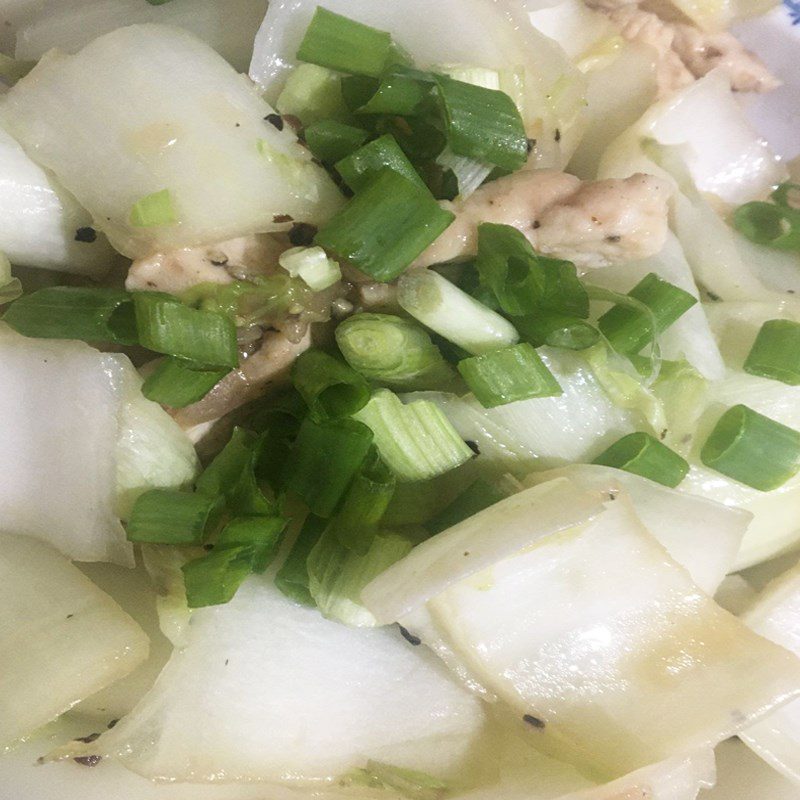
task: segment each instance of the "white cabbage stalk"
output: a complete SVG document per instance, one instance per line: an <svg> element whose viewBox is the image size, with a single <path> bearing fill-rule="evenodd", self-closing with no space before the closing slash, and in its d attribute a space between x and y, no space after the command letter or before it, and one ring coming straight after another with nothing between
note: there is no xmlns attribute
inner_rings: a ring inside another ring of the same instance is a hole
<svg viewBox="0 0 800 800"><path fill-rule="evenodd" d="M17 142L0 127L0 217L3 221L0 231L0 248L15 265L44 268L99 277L108 270L114 257L112 248L101 233L93 243L76 241L76 230L93 225L91 217L64 188L60 186L55 178L32 161Z"/></svg>
<svg viewBox="0 0 800 800"><path fill-rule="evenodd" d="M734 22L763 14L778 3L774 0L669 0L670 4L674 6L677 11L685 15L702 29L710 31L723 31L730 27Z"/></svg>
<svg viewBox="0 0 800 800"><path fill-rule="evenodd" d="M330 10L391 33L396 41L410 54L420 68L427 69L447 62L494 70L503 75L519 73L523 81L517 87L503 86L519 105L529 136L537 139L538 166L563 167L582 132L584 78L556 43L533 28L517 4L499 4L486 0L442 0L433 4L423 0L329 0L323 5ZM297 64L295 55L318 2L314 0L273 0L256 39L250 75L265 91L273 103L286 80L289 70ZM560 143L556 141L556 129L560 134Z"/></svg>
<svg viewBox="0 0 800 800"><path fill-rule="evenodd" d="M5 95L2 111L12 132L41 165L50 168L88 210L119 251L132 257L282 228L276 215L289 215L299 222L322 223L344 200L324 170L312 162L310 153L298 143L288 125L281 131L264 119L273 111L251 85L207 45L179 29L154 24L124 27L93 41L76 55L49 54ZM131 211L141 199L167 191L174 223L165 213L160 224L139 227Z"/></svg>
<svg viewBox="0 0 800 800"><path fill-rule="evenodd" d="M786 171L764 141L759 138L746 120L724 74L715 71L675 94L655 104L634 125L611 144L600 162L599 178L623 178L638 172L666 175L642 150L643 141L654 140L663 145L683 145L686 165L698 189L714 194L728 203L739 204L765 194L785 177Z"/></svg>
<svg viewBox="0 0 800 800"><path fill-rule="evenodd" d="M23 338L4 327L0 331L0 470L5 477L0 484L0 515L4 531L35 537L49 543L74 560L107 561L133 566L133 550L115 513L116 448L124 389L124 357L101 353L81 342Z"/></svg>
<svg viewBox="0 0 800 800"><path fill-rule="evenodd" d="M95 38L120 27L144 23L157 23L173 25L188 31L209 44L239 71L246 72L252 53L253 41L267 6L266 0L228 0L223 5L216 0L173 0L161 5L151 5L140 0L84 0L78 3L66 3L62 2L56 7L39 7L36 14L18 29L16 40L16 58L27 60L37 60L53 47L71 53L76 52Z"/></svg>
<svg viewBox="0 0 800 800"><path fill-rule="evenodd" d="M616 29L604 14L591 9L580 0L558 0L554 3L537 0L518 0L527 15L531 25L544 35L557 42L571 59L576 63L599 41L616 33Z"/></svg>
<svg viewBox="0 0 800 800"><path fill-rule="evenodd" d="M195 781L252 780L303 782L336 778L371 759L423 771L447 780L468 770L472 753L487 725L481 702L451 680L430 654L405 642L396 629L359 630L326 620L315 610L292 603L277 591L269 577L249 578L229 604L194 611L184 646L177 649L153 688L135 710L96 742L73 749L119 757L131 770L152 778Z"/></svg>
<svg viewBox="0 0 800 800"><path fill-rule="evenodd" d="M147 658L149 641L141 628L109 597L101 591L64 557L40 542L4 534L0 539L0 686L1 747L28 735L80 701L126 675Z"/></svg>
<svg viewBox="0 0 800 800"><path fill-rule="evenodd" d="M141 392L142 379L127 359L120 356L124 379L122 405L120 410L116 452L116 469L117 512L124 520L128 516L135 500L141 493L152 488L176 488L189 484L196 476L200 465L192 443L182 429L160 405L145 398Z"/></svg>
<svg viewBox="0 0 800 800"><path fill-rule="evenodd" d="M659 337L659 344L663 358L680 361L684 359L707 379L718 379L725 375L725 366L701 304L697 303L685 313ZM644 260L593 271L590 282L607 288L626 293L649 273L655 273L661 278L681 288L697 298L699 294L690 268L680 243L673 234L669 234L664 247L659 254Z"/></svg>
<svg viewBox="0 0 800 800"><path fill-rule="evenodd" d="M746 529L752 517L748 512L682 493L637 475L605 466L576 464L561 469L532 474L522 481L524 486L538 485L559 477L566 478L583 491L598 491L608 498L623 489L628 493L637 515L647 529L677 563L687 570L693 582L709 595L714 594L733 565Z"/></svg>
<svg viewBox="0 0 800 800"><path fill-rule="evenodd" d="M603 154L610 144L641 117L654 102L657 90L654 52L649 46L626 42L621 47L613 60L591 71L587 76L586 109L587 118L586 131L569 163L568 171L584 179L594 179Z"/></svg>
<svg viewBox="0 0 800 800"><path fill-rule="evenodd" d="M744 616L744 621L759 634L800 656L800 567L796 566L770 584ZM740 738L771 765L796 783L800 785L800 701L794 701L775 711L755 725L740 733Z"/></svg>
<svg viewBox="0 0 800 800"><path fill-rule="evenodd" d="M462 662L465 673L528 723L531 746L575 764L599 778L613 779L679 753L711 747L800 693L800 664L790 654L755 635L701 592L642 526L623 492L592 523L539 540L533 530L529 546L512 557L500 552L495 564L451 585L401 622L413 633ZM383 612L383 581L399 582L405 561L400 561L367 587L362 597L378 618ZM485 537L485 530L502 530L488 518L471 543L462 542L467 553ZM420 566L405 575L410 583ZM413 627L420 615L427 625ZM458 578L461 567L451 568Z"/></svg>

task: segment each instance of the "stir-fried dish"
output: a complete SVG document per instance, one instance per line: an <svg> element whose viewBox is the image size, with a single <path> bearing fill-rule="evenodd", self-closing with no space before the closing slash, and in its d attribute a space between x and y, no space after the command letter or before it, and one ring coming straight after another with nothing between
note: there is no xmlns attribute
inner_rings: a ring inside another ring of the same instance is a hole
<svg viewBox="0 0 800 800"><path fill-rule="evenodd" d="M714 785L716 745L736 736L786 779L800 783L800 571L790 554L800 545L800 187L800 171L756 133L745 113L755 94L776 91L782 80L729 31L747 17L783 13L762 0L324 0L82 0L51 4L6 0L0 69L0 657L0 798L86 797L278 800L289 796L421 800L692 800Z"/></svg>

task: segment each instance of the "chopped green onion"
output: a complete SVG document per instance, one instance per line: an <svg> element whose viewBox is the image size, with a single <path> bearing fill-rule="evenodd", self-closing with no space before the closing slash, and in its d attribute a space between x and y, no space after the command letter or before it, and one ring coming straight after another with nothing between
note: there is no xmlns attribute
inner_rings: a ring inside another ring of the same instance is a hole
<svg viewBox="0 0 800 800"><path fill-rule="evenodd" d="M331 163L341 160L353 152L366 141L368 134L365 130L333 120L323 120L306 127L304 132L306 143L315 157L326 163Z"/></svg>
<svg viewBox="0 0 800 800"><path fill-rule="evenodd" d="M377 127L381 133L388 133L394 136L398 143L413 163L419 164L427 160L437 158L447 145L447 139L438 120L427 115L417 117L400 117L392 116L382 117Z"/></svg>
<svg viewBox="0 0 800 800"><path fill-rule="evenodd" d="M750 374L774 379L793 386L800 385L800 323L790 320L777 319L764 322L744 363L744 371Z"/></svg>
<svg viewBox="0 0 800 800"><path fill-rule="evenodd" d="M301 530L288 556L276 574L275 584L282 593L293 600L311 606L315 605L314 600L309 590L309 579L307 563L310 554L323 532L328 523L325 519L310 514L306 519Z"/></svg>
<svg viewBox="0 0 800 800"><path fill-rule="evenodd" d="M638 475L672 488L678 486L688 473L689 464L679 455L647 433L638 432L624 436L595 458L592 463L617 468Z"/></svg>
<svg viewBox="0 0 800 800"><path fill-rule="evenodd" d="M171 295L155 292L135 292L133 297L140 344L154 351L213 367L237 367L239 358L235 324L231 319L220 314L189 308Z"/></svg>
<svg viewBox="0 0 800 800"><path fill-rule="evenodd" d="M463 360L458 363L458 369L471 391L483 406L489 408L528 398L557 396L563 393L559 384L532 346L527 343L521 343Z"/></svg>
<svg viewBox="0 0 800 800"><path fill-rule="evenodd" d="M544 345L575 350L582 350L593 346L599 341L600 333L594 326L579 318L546 312L538 312L528 316L515 318L514 322L522 340L526 341L536 347Z"/></svg>
<svg viewBox="0 0 800 800"><path fill-rule="evenodd" d="M392 58L392 40L389 34L318 6L297 52L297 59L342 72L375 77L380 76Z"/></svg>
<svg viewBox="0 0 800 800"><path fill-rule="evenodd" d="M426 773L396 766L379 761L369 760L364 771L369 778L385 788L396 792L412 800L440 800L447 791L448 785L442 781Z"/></svg>
<svg viewBox="0 0 800 800"><path fill-rule="evenodd" d="M374 93L362 104L354 109L357 113L394 115L402 117L412 116L421 112L432 93L433 85L433 76L413 70L397 68L387 74L383 75Z"/></svg>
<svg viewBox="0 0 800 800"><path fill-rule="evenodd" d="M257 516L244 516L232 519L218 535L214 544L214 549L246 546L253 547L252 571L259 573L264 571L276 554L287 524L286 520L279 517Z"/></svg>
<svg viewBox="0 0 800 800"><path fill-rule="evenodd" d="M409 553L413 545L407 538L394 534L379 534L373 538L365 555L360 555L343 546L329 528L319 539L310 554L307 563L310 593L323 615L352 626L374 626L376 622L372 614L361 604L360 595L365 586L381 573Z"/></svg>
<svg viewBox="0 0 800 800"><path fill-rule="evenodd" d="M314 242L346 260L378 281L389 281L395 278L429 245L450 225L454 218L452 213L441 208L429 192L391 169L383 169L340 211L319 231Z"/></svg>
<svg viewBox="0 0 800 800"><path fill-rule="evenodd" d="M217 497L172 490L153 489L139 496L134 504L127 527L127 536L129 541L143 543L178 544L202 544L216 520L220 509Z"/></svg>
<svg viewBox="0 0 800 800"><path fill-rule="evenodd" d="M368 425L351 419L331 420L317 422L308 417L303 423L290 453L284 474L285 485L299 495L315 515L327 518L332 515L358 472L372 445L373 435Z"/></svg>
<svg viewBox="0 0 800 800"><path fill-rule="evenodd" d="M145 380L142 389L142 394L148 399L173 408L183 408L203 398L230 371L226 368L217 370L196 369L192 363L170 357L163 360Z"/></svg>
<svg viewBox="0 0 800 800"><path fill-rule="evenodd" d="M164 189L139 199L133 206L130 213L130 224L136 227L151 227L171 224L179 221L173 207L172 198L169 189Z"/></svg>
<svg viewBox="0 0 800 800"><path fill-rule="evenodd" d="M305 127L323 120L334 119L346 120L349 115L342 94L342 79L337 73L314 64L300 64L290 72L283 89L274 106L280 115L289 115L297 117ZM268 116L267 121L271 119L282 128L285 123L279 118Z"/></svg>
<svg viewBox="0 0 800 800"><path fill-rule="evenodd" d="M233 598L240 585L252 573L256 555L254 546L240 546L213 550L202 557L188 562L182 566L188 608L197 608L227 603Z"/></svg>
<svg viewBox="0 0 800 800"><path fill-rule="evenodd" d="M344 417L350 416L365 406L370 397L369 385L364 377L350 367L339 360L318 349L310 349L299 356L294 363L292 369L292 380L295 387L306 402L316 419Z"/></svg>
<svg viewBox="0 0 800 800"><path fill-rule="evenodd" d="M382 459L401 481L417 481L429 479L453 469L473 457L473 452L461 438L439 407L432 402L424 400L417 401L404 405L396 395L390 391L382 389L375 392L369 402L355 417L370 428L374 435L375 444Z"/></svg>
<svg viewBox="0 0 800 800"><path fill-rule="evenodd" d="M505 93L459 81L443 76L437 76L437 83L444 116L448 145L454 153L513 171L523 166L527 159L527 138L522 119L514 101Z"/></svg>
<svg viewBox="0 0 800 800"><path fill-rule="evenodd" d="M384 168L390 169L406 178L426 192L428 188L392 135L386 134L362 147L347 157L336 163L335 167L347 185L355 192L362 190Z"/></svg>
<svg viewBox="0 0 800 800"><path fill-rule="evenodd" d="M349 112L354 112L367 103L377 90L379 86L379 81L374 78L357 75L341 76L341 93L344 104Z"/></svg>
<svg viewBox="0 0 800 800"><path fill-rule="evenodd" d="M373 450L365 460L345 496L341 507L332 521L329 529L338 539L342 545L360 555L365 555L369 549L382 518L394 494L396 482L394 475Z"/></svg>
<svg viewBox="0 0 800 800"><path fill-rule="evenodd" d="M456 499L429 521L426 527L431 533L436 534L457 524L507 497L508 493L502 490L495 483L491 483L482 478L478 478L456 497Z"/></svg>
<svg viewBox="0 0 800 800"><path fill-rule="evenodd" d="M40 338L77 339L92 342L112 342L118 344L137 344L138 338L132 296L126 292L118 290L59 286L36 291L15 301L4 314L3 320L16 331L26 336Z"/></svg>
<svg viewBox="0 0 800 800"><path fill-rule="evenodd" d="M370 380L396 388L415 390L426 388L438 388L452 380L454 374L440 352L423 329L410 321L392 315L371 313L361 313L352 316L340 323L335 331L336 341L344 357L351 367Z"/></svg>
<svg viewBox="0 0 800 800"><path fill-rule="evenodd" d="M800 432L758 413L745 405L736 405L726 411L719 420L703 446L700 454L701 462L708 467L739 482L761 491L770 491L781 486L794 476L800 468Z"/></svg>
<svg viewBox="0 0 800 800"><path fill-rule="evenodd" d="M482 283L492 289L503 311L511 315L522 315L531 314L541 310L583 318L587 317L589 312L589 298L585 288L578 278L575 266L570 262L546 257L536 253L524 235L513 226L489 223L484 223L478 226L478 254L476 265Z"/></svg>
<svg viewBox="0 0 800 800"><path fill-rule="evenodd" d="M784 182L773 191L770 196L773 201L778 205L788 209L796 210L800 210L800 183Z"/></svg>
<svg viewBox="0 0 800 800"><path fill-rule="evenodd" d="M740 206L734 213L733 220L735 227L750 240L758 244L765 245L778 249L791 251L800 250L800 211L787 206L757 201Z"/></svg>
<svg viewBox="0 0 800 800"><path fill-rule="evenodd" d="M298 277L302 280L314 291L321 291L328 288L340 280L342 276L339 266L336 262L328 258L324 250L320 247L295 247L283 252L279 257L279 265L293 277Z"/></svg>
<svg viewBox="0 0 800 800"><path fill-rule="evenodd" d="M471 354L479 354L515 343L520 339L514 326L500 315L480 303L468 294L434 271L422 269L414 269L403 275L398 282L398 302L405 311L424 325L454 344Z"/></svg>
<svg viewBox="0 0 800 800"><path fill-rule="evenodd" d="M259 408L246 423L248 427L261 433L263 443L256 464L256 474L259 479L266 481L277 490L282 488L282 473L290 451L291 445L297 435L302 419L307 415L307 406L298 393L294 389L265 408Z"/></svg>
<svg viewBox="0 0 800 800"><path fill-rule="evenodd" d="M598 326L614 349L623 354L636 354L648 344L654 341L655 337L667 329L689 309L697 303L697 299L687 292L661 279L654 273L650 273L644 278L628 293L629 297L647 307L652 313L652 317L641 311L628 306L617 305L601 316L598 321Z"/></svg>

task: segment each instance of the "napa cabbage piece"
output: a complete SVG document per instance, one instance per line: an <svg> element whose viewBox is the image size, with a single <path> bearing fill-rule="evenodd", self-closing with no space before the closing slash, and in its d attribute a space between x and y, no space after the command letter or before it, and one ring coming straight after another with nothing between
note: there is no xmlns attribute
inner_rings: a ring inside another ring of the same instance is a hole
<svg viewBox="0 0 800 800"><path fill-rule="evenodd" d="M523 400L489 409L484 409L471 394L458 399L452 395L431 392L406 395L405 400L423 397L439 404L463 439L475 441L481 451L480 462L484 454L505 471L518 475L534 467L544 469L572 462L590 461L621 436L647 426L644 416L638 408L634 397L628 408L615 404L583 354L572 351L543 347L537 351L564 391L560 396Z"/></svg>
<svg viewBox="0 0 800 800"><path fill-rule="evenodd" d="M653 537L666 549L671 558L686 569L694 583L707 594L714 595L733 565L752 515L746 511L730 507L672 489L635 474L602 465L578 464L541 473L533 473L522 481L523 486L534 486L559 478L565 478L583 491L598 491L605 497L612 497L622 489L628 494L638 517Z"/></svg>
<svg viewBox="0 0 800 800"><path fill-rule="evenodd" d="M177 488L191 483L198 473L199 463L193 444L177 423L160 405L145 398L141 393L142 379L127 358L121 356L117 358L123 373L123 392L116 446L116 512L123 520L127 518L137 497L150 488Z"/></svg>
<svg viewBox="0 0 800 800"><path fill-rule="evenodd" d="M688 87L653 105L635 124L612 143L601 160L598 171L601 178L624 178L637 172L665 175L664 171L654 164L642 148L644 141L653 140L662 145L682 145L684 161L698 190L711 193L728 203L736 205L766 194L775 185L785 178L786 172L768 146L751 128L732 92L727 78L721 72L711 72Z"/></svg>
<svg viewBox="0 0 800 800"><path fill-rule="evenodd" d="M660 0L657 4L667 6L667 16L669 12L669 6L672 6L672 14L676 11L685 15L702 29L710 31L722 31L727 29L735 22L762 14L777 5L776 0Z"/></svg>
<svg viewBox="0 0 800 800"><path fill-rule="evenodd" d="M426 69L442 65L460 65L494 70L500 73L501 89L511 95L520 109L529 136L538 140L534 158L539 166L563 167L582 133L584 78L558 45L536 30L518 4L499 5L489 0L443 0L434 4L419 0L329 0L323 5L329 10L391 33L395 40L414 60L418 67ZM274 102L285 83L290 70L297 65L296 52L318 3L314 0L277 0L271 3L256 39L250 71L251 78L266 91L268 100Z"/></svg>
<svg viewBox="0 0 800 800"><path fill-rule="evenodd" d="M98 277L103 275L113 263L114 253L105 237L99 234L94 242L76 241L77 230L93 225L91 215L59 184L55 177L38 166L25 152L15 139L0 127L0 215L4 222L0 230L0 248L15 265L44 268Z"/></svg>
<svg viewBox="0 0 800 800"><path fill-rule="evenodd" d="M744 621L759 634L800 656L800 566L796 566L769 584L743 617ZM740 733L740 738L773 767L800 785L800 701L793 701L772 713L760 722Z"/></svg>
<svg viewBox="0 0 800 800"><path fill-rule="evenodd" d="M2 326L0 335L0 468L5 476L0 487L0 518L5 532L29 536L48 542L70 558L83 561L108 561L133 566L133 552L115 512L116 488L116 448L123 394L124 376L121 356L103 354L81 342L27 339Z"/></svg>
<svg viewBox="0 0 800 800"><path fill-rule="evenodd" d="M366 764L369 759L417 770L448 781L467 772L488 720L480 702L452 680L433 657L422 648L412 648L396 629L358 630L323 619L316 610L290 602L277 590L268 576L249 578L229 604L194 611L184 644L177 649L153 688L132 713L94 743L83 745L83 751L117 757L131 770L151 778L197 781L263 780L296 783L334 779Z"/></svg>
<svg viewBox="0 0 800 800"><path fill-rule="evenodd" d="M119 252L133 258L160 251L221 241L253 233L285 228L285 214L297 221L321 223L344 201L326 172L311 161L311 154L298 143L288 124L281 131L264 119L273 112L256 90L211 48L184 31L161 25L136 25L116 30L95 40L74 56L51 52L4 97L3 115L12 132L38 163L52 170L93 216Z"/></svg>
<svg viewBox="0 0 800 800"><path fill-rule="evenodd" d="M134 24L153 23L173 25L188 31L209 44L239 71L246 72L252 52L253 39L267 7L267 0L230 0L223 4L210 0L173 0L156 6L137 0L83 0L45 9L40 6L19 27L16 37L16 59L37 60L54 47L70 53L76 52L95 38L118 28Z"/></svg>
<svg viewBox="0 0 800 800"><path fill-rule="evenodd" d="M0 538L0 715L3 721L0 746L8 745L47 723L78 702L126 675L148 657L148 640L141 628L111 599L62 556L47 546L31 539L3 534Z"/></svg>
<svg viewBox="0 0 800 800"><path fill-rule="evenodd" d="M540 539L534 527L528 547L452 584L399 621L446 658L464 666L456 675L496 696L528 725L531 746L575 765L596 780L610 780L683 752L709 748L800 693L800 663L788 652L759 637L706 596L645 529L622 492L590 523ZM367 606L379 618L396 606L384 602L384 591L404 581L412 583L419 570L420 549L441 547L433 537L372 582L361 595ZM465 553L478 544L486 529L499 530L487 518L471 545L462 541ZM452 537L459 526L438 536Z"/></svg>

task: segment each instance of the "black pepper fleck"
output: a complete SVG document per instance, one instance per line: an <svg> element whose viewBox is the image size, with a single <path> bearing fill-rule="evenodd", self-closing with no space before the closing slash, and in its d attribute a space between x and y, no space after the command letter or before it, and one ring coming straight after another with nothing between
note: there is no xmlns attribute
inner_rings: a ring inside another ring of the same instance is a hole
<svg viewBox="0 0 800 800"><path fill-rule="evenodd" d="M720 296L712 292L707 290L706 293L709 300L713 302L718 302L722 299L721 298Z"/></svg>
<svg viewBox="0 0 800 800"><path fill-rule="evenodd" d="M89 755L91 756L79 757L75 757L73 760L77 763L83 766L90 767L95 767L102 759L102 757L98 755Z"/></svg>
<svg viewBox="0 0 800 800"><path fill-rule="evenodd" d="M664 428L660 433L660 440L663 441L665 440L668 433L668 429Z"/></svg>
<svg viewBox="0 0 800 800"><path fill-rule="evenodd" d="M68 619L68 620L74 617L74 615L75 614L71 613L66 616L66 619Z"/></svg>
<svg viewBox="0 0 800 800"><path fill-rule="evenodd" d="M91 743L95 741L100 737L100 733L93 733L89 735L84 737L80 737L75 740L76 741L84 743Z"/></svg>
<svg viewBox="0 0 800 800"><path fill-rule="evenodd" d="M293 221L293 216L286 214L279 214L273 216L273 223L279 224Z"/></svg>
<svg viewBox="0 0 800 800"><path fill-rule="evenodd" d="M86 226L77 229L75 235L74 240L78 242L87 243L92 243L96 241L97 237L97 232L92 226Z"/></svg>
<svg viewBox="0 0 800 800"><path fill-rule="evenodd" d="M480 454L480 450L478 445L476 441L470 440L465 440L465 443L476 456Z"/></svg>
<svg viewBox="0 0 800 800"><path fill-rule="evenodd" d="M543 729L545 726L545 722L542 720L534 716L526 713L523 717L523 721L535 728L539 729Z"/></svg>
<svg viewBox="0 0 800 800"><path fill-rule="evenodd" d="M277 114L272 113L267 115L264 119L276 128L277 130L282 131L284 127L284 121L282 117Z"/></svg>
<svg viewBox="0 0 800 800"><path fill-rule="evenodd" d="M526 149L528 154L530 154L533 150L536 145L536 139L532 138L528 138L526 144Z"/></svg>
<svg viewBox="0 0 800 800"><path fill-rule="evenodd" d="M313 242L315 236L317 232L316 226L306 223L294 223L288 234L289 239L292 245L297 246L310 246Z"/></svg>
<svg viewBox="0 0 800 800"><path fill-rule="evenodd" d="M613 234L615 235L609 235L605 237L606 242L615 243L620 242L622 237L619 235Z"/></svg>
<svg viewBox="0 0 800 800"><path fill-rule="evenodd" d="M112 729L116 726L119 721L119 719L112 719L107 725L107 729Z"/></svg>
<svg viewBox="0 0 800 800"><path fill-rule="evenodd" d="M405 628L401 625L398 625L399 629L403 638L413 646L417 646L421 645L421 639L411 633Z"/></svg>
<svg viewBox="0 0 800 800"><path fill-rule="evenodd" d="M537 229L541 227L541 222L537 220L533 220L531 224L532 229L536 230Z"/></svg>
<svg viewBox="0 0 800 800"><path fill-rule="evenodd" d="M226 266L228 263L228 259L227 257L220 260L210 259L210 262L213 266L222 267Z"/></svg>
<svg viewBox="0 0 800 800"><path fill-rule="evenodd" d="M561 132L559 128L555 128L554 138L556 142L560 142L561 138Z"/></svg>

